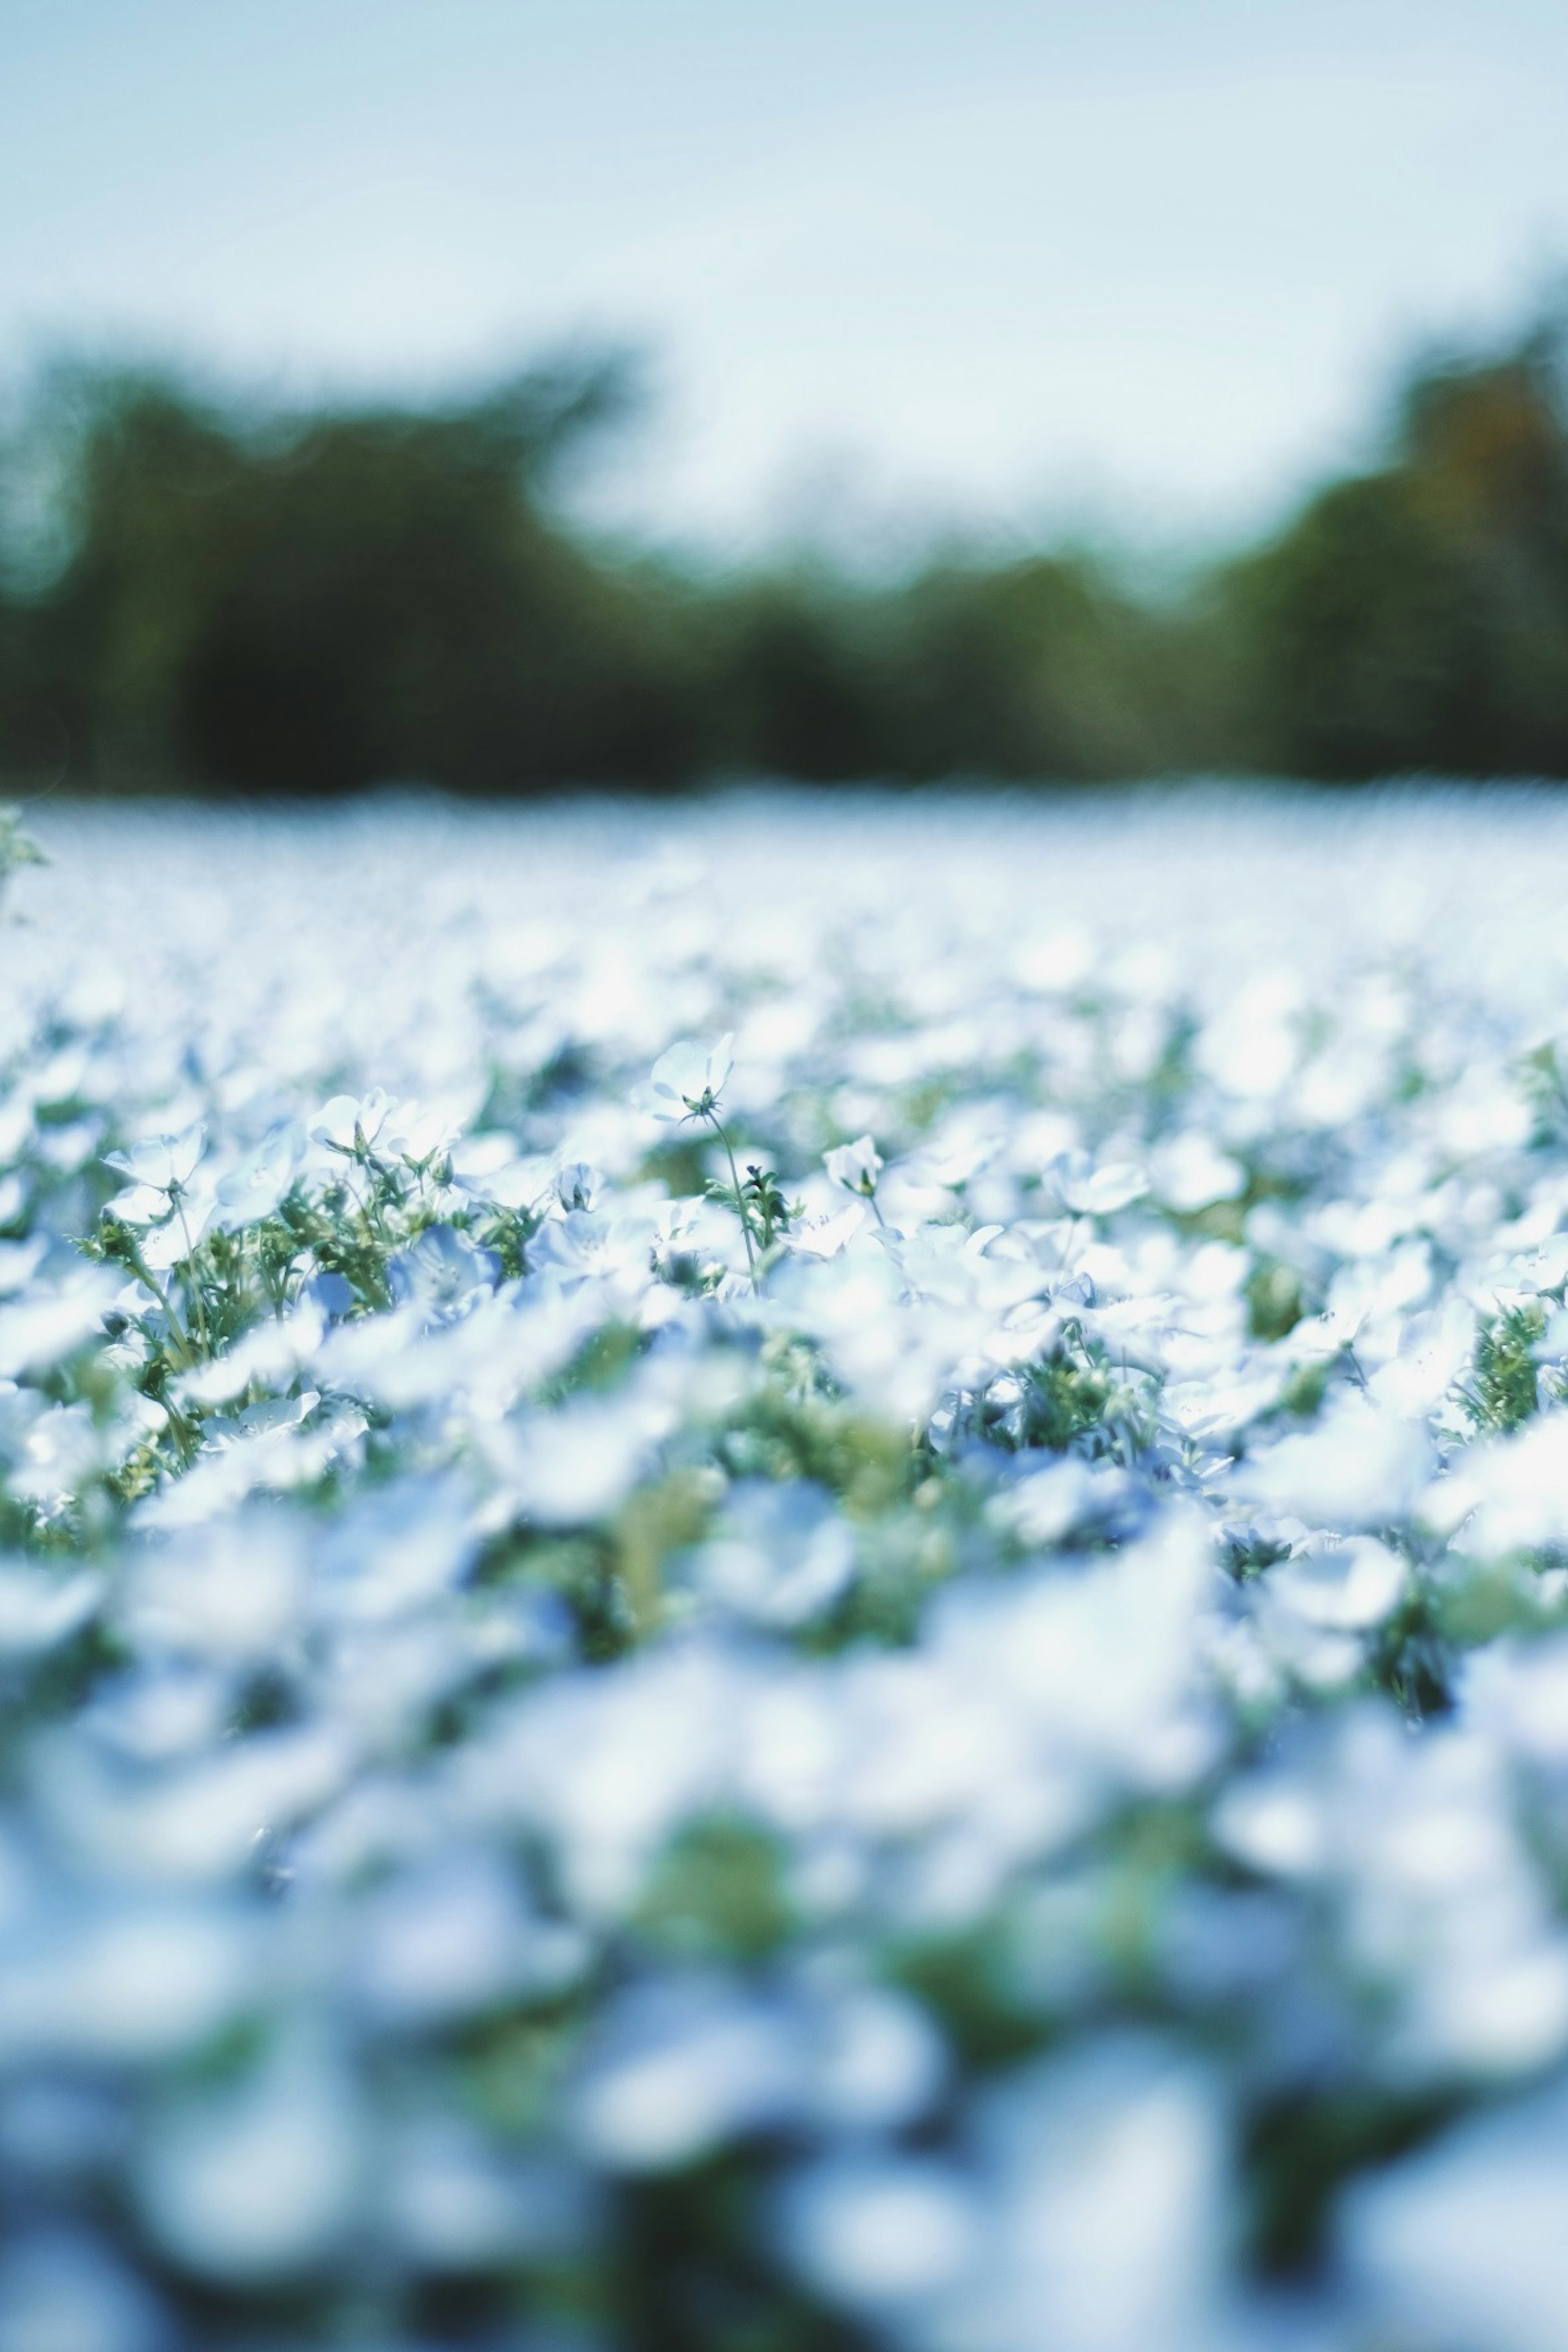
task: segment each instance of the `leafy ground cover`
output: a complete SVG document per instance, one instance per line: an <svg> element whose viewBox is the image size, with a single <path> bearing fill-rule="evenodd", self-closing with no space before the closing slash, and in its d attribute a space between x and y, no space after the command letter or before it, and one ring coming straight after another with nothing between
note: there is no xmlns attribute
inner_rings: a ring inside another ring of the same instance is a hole
<svg viewBox="0 0 1568 2352"><path fill-rule="evenodd" d="M98 812L43 826L51 866L14 876L0 955L0 2341L23 2352L283 2347L910 2347L910 2352L1551 2352L1568 2284L1568 1108L1558 886L1568 835L1549 802L1381 802L1346 816L1190 800L1118 809L787 802L490 819L414 804L330 818Z"/></svg>

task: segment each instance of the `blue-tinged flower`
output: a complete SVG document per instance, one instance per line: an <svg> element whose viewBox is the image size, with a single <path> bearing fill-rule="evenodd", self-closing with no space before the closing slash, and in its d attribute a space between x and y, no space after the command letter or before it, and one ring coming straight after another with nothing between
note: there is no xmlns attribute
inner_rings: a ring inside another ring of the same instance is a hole
<svg viewBox="0 0 1568 2352"><path fill-rule="evenodd" d="M824 1163L829 1176L846 1190L867 1198L874 1196L884 1162L868 1134L824 1153Z"/></svg>
<svg viewBox="0 0 1568 2352"><path fill-rule="evenodd" d="M653 1245L658 1231L653 1218L635 1213L610 1215L583 1209L571 1209L563 1218L545 1221L529 1244L530 1267L551 1276L566 1290L589 1278L629 1279L639 1287L649 1277Z"/></svg>
<svg viewBox="0 0 1568 2352"><path fill-rule="evenodd" d="M722 1607L763 1625L786 1627L806 1623L833 1606L851 1580L856 1563L852 1530L825 1489L805 1479L784 1485L752 1479L732 1489L717 1531L696 1556L696 1572L701 1590Z"/></svg>
<svg viewBox="0 0 1568 2352"><path fill-rule="evenodd" d="M131 1183L109 1204L112 1213L127 1224L144 1225L163 1220L184 1195L205 1150L205 1128L195 1123L175 1136L166 1135L145 1139L132 1146L129 1151L105 1154L105 1163L131 1178Z"/></svg>
<svg viewBox="0 0 1568 2352"><path fill-rule="evenodd" d="M297 1122L289 1122L273 1129L256 1150L217 1184L218 1223L231 1230L270 1216L293 1187L305 1156L306 1138Z"/></svg>
<svg viewBox="0 0 1568 2352"><path fill-rule="evenodd" d="M47 1372L100 1337L102 1317L112 1304L116 1286L103 1270L81 1268L59 1289L35 1287L0 1308L0 1379L8 1380Z"/></svg>
<svg viewBox="0 0 1568 2352"><path fill-rule="evenodd" d="M1147 1177L1142 1169L1130 1162L1116 1162L1096 1167L1086 1151L1073 1151L1061 1154L1048 1171L1064 1207L1075 1214L1095 1216L1110 1214L1143 1196L1150 1190Z"/></svg>
<svg viewBox="0 0 1568 2352"><path fill-rule="evenodd" d="M309 1124L309 1139L341 1153L353 1157L374 1146L397 1103L377 1087L361 1099L343 1093L328 1099Z"/></svg>
<svg viewBox="0 0 1568 2352"><path fill-rule="evenodd" d="M203 1238L213 1217L216 1197L205 1186L200 1192L181 1195L169 1214L144 1230L138 1248L141 1264L153 1274L163 1274L190 1259Z"/></svg>
<svg viewBox="0 0 1568 2352"><path fill-rule="evenodd" d="M554 1191L561 1204L565 1211L592 1211L604 1187L604 1180L598 1170L586 1161L576 1160L562 1167L555 1177Z"/></svg>
<svg viewBox="0 0 1568 2352"><path fill-rule="evenodd" d="M711 1116L732 1068L732 1033L726 1033L709 1046L686 1039L671 1046L654 1065L649 1080L632 1089L633 1107L665 1122L679 1123L689 1118Z"/></svg>

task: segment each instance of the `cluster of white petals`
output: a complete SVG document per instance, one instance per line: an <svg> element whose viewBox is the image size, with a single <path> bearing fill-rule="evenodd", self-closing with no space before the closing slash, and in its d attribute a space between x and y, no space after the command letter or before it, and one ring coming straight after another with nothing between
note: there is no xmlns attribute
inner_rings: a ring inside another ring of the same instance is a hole
<svg viewBox="0 0 1568 2352"><path fill-rule="evenodd" d="M868 2347L929 2352L1558 2352L1568 2290L1568 1040L1567 821L1543 802L1029 807L984 799L458 814L411 802L321 817L60 812L0 931L0 2345L25 2352L261 2352L285 2344L413 2352Z"/></svg>

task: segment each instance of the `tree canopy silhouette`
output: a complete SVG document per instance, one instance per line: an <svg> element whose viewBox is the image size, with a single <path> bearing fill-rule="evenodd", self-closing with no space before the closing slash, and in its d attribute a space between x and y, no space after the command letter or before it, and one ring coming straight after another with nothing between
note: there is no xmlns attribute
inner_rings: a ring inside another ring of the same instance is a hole
<svg viewBox="0 0 1568 2352"><path fill-rule="evenodd" d="M175 375L78 364L47 370L0 454L0 769L95 790L200 787L319 793L400 778L492 793L605 781L664 789L732 771L921 781L958 774L1089 781L1201 767L1351 781L1404 770L1568 776L1568 425L1563 318L1552 315L1504 347L1430 355L1404 384L1382 462L1321 488L1267 541L1195 572L1180 594L1156 594L1104 561L1074 550L936 554L908 579L872 585L800 562L715 578L591 542L562 518L559 469L637 406L637 372L625 358L568 356L448 406L331 405L298 413L207 398Z"/></svg>

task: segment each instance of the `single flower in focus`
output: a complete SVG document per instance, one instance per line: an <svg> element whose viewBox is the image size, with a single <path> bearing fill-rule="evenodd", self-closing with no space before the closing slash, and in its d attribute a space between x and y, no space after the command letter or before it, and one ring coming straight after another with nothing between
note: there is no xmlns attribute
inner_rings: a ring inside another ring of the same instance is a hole
<svg viewBox="0 0 1568 2352"><path fill-rule="evenodd" d="M654 1065L649 1080L634 1087L631 1097L634 1108L662 1120L678 1124L689 1118L712 1117L732 1066L732 1033L726 1033L709 1046L686 1039L672 1045Z"/></svg>
<svg viewBox="0 0 1568 2352"><path fill-rule="evenodd" d="M144 1139L126 1151L105 1154L105 1163L132 1180L109 1205L112 1214L130 1225L147 1225L163 1219L185 1194L205 1149L205 1128L196 1123L177 1135Z"/></svg>
<svg viewBox="0 0 1568 2352"><path fill-rule="evenodd" d="M868 1199L874 1196L884 1162L869 1135L864 1135L855 1140L830 1150L824 1154L824 1163L829 1176L846 1190Z"/></svg>
<svg viewBox="0 0 1568 2352"><path fill-rule="evenodd" d="M377 1087L361 1099L346 1094L332 1097L321 1108L309 1125L309 1139L345 1156L363 1157L375 1143L391 1113L396 1108L395 1098L390 1098Z"/></svg>

